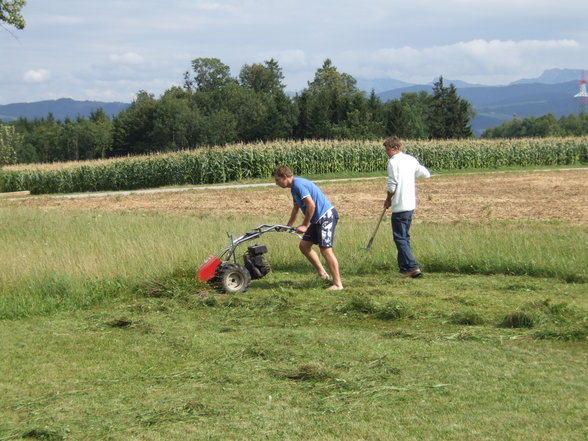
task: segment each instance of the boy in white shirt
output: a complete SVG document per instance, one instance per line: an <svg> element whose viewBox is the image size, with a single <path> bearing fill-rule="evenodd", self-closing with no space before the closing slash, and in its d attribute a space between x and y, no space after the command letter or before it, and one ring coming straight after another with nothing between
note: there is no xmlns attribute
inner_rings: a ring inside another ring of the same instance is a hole
<svg viewBox="0 0 588 441"><path fill-rule="evenodd" d="M404 278L415 278L420 277L422 273L411 251L409 230L411 225L413 213L416 207L416 177L430 178L430 171L425 167L413 156L402 152L401 142L398 137L393 136L385 140L384 146L389 157L388 170L387 196L384 204L384 208L392 207L392 214L391 219L393 236L398 252L397 257L399 269Z"/></svg>

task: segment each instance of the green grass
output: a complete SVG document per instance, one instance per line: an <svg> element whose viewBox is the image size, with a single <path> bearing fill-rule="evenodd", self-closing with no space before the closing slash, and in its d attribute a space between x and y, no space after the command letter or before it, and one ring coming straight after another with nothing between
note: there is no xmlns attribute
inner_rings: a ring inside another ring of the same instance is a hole
<svg viewBox="0 0 588 441"><path fill-rule="evenodd" d="M340 292L327 292L297 250L295 237L281 233L266 234L259 241L268 245L272 272L262 280L253 281L248 292L235 295L218 294L195 277L196 269L206 256L227 245L226 231L238 235L263 222L278 223L283 219L231 218L221 220L204 216L93 212L59 212L1 207L0 212L0 336L0 440L334 440L585 440L588 411L587 351L588 321L586 227L557 222L416 223L413 228L414 250L426 273L422 279L401 280L396 272L389 229L383 225L371 251L364 251L374 223L343 219L339 227L336 247L346 289Z"/></svg>
<svg viewBox="0 0 588 441"><path fill-rule="evenodd" d="M102 308L0 322L1 352L0 368L3 375L0 439L20 439L33 431L38 439L107 440L130 439L171 440L190 439L229 440L288 439L335 440L339 439L556 440L582 440L586 410L586 301L584 285L528 277L431 274L420 280L403 281L388 274L356 275L348 277L349 292L327 293L309 274L275 271L245 294L218 295L186 278L162 281L125 302L115 302ZM504 317L523 308L542 316L534 327L503 327ZM476 311L484 319L482 324L454 324L455 312Z"/></svg>
<svg viewBox="0 0 588 441"><path fill-rule="evenodd" d="M0 318L13 318L86 308L130 295L145 281L172 278L179 274L193 274L206 257L217 252L229 243L227 233L237 236L264 222L277 223L284 222L278 215L275 219L239 218L213 219L207 216L168 216L156 213L60 212L21 208L0 207L0 241L4 244L0 251ZM524 222L497 221L480 223L463 222L448 224L418 223L413 226L413 248L426 272L498 275L524 275L555 278L570 282L585 283L588 279L588 253L584 244L588 242L588 231L585 227L556 222ZM343 275L370 275L382 272L395 273L394 247L388 225L382 226L371 251L364 250L373 228L373 222L343 220L340 224L336 249ZM259 240L269 246L268 260L276 269L307 272L306 263L298 251L295 237L284 233L269 233Z"/></svg>

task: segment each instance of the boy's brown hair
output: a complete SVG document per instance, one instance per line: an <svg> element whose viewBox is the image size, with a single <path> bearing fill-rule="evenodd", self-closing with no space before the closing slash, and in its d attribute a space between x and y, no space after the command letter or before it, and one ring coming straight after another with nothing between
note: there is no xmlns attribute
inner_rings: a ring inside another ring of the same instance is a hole
<svg viewBox="0 0 588 441"><path fill-rule="evenodd" d="M395 136L391 136L385 140L383 144L384 146L392 149L397 148L401 148L401 141L399 137Z"/></svg>
<svg viewBox="0 0 588 441"><path fill-rule="evenodd" d="M279 178L287 177L291 177L294 175L289 167L284 165L279 165L281 166L276 167L272 173L272 177L281 177Z"/></svg>

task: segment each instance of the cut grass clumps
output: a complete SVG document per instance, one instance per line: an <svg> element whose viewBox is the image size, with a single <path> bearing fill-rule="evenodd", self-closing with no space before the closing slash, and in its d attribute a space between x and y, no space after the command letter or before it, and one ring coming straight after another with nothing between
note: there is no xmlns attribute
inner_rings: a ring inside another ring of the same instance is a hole
<svg viewBox="0 0 588 441"><path fill-rule="evenodd" d="M564 302L554 304L548 299L532 304L545 315L547 320L559 324L563 324L575 321L581 318L579 312L568 304Z"/></svg>
<svg viewBox="0 0 588 441"><path fill-rule="evenodd" d="M56 431L44 429L39 429L35 428L30 430L25 431L22 435L22 438L26 439L30 439L46 441L61 441L65 439L65 437ZM18 439L16 438L2 438L5 439Z"/></svg>
<svg viewBox="0 0 588 441"><path fill-rule="evenodd" d="M336 309L337 311L346 315L355 313L356 314L372 314L376 312L377 308L376 303L370 298L366 296L354 296L349 302L342 306Z"/></svg>
<svg viewBox="0 0 588 441"><path fill-rule="evenodd" d="M539 340L550 340L573 341L584 341L588 340L588 325L580 326L574 326L561 329L546 329L538 330L533 334L533 338Z"/></svg>
<svg viewBox="0 0 588 441"><path fill-rule="evenodd" d="M220 412L204 403L189 401L175 406L166 408L149 410L136 416L137 421L143 426L152 427L163 424L178 423L189 423L198 417L206 417L220 414Z"/></svg>
<svg viewBox="0 0 588 441"><path fill-rule="evenodd" d="M107 327L118 328L127 328L133 325L133 321L126 317L122 317L106 322Z"/></svg>
<svg viewBox="0 0 588 441"><path fill-rule="evenodd" d="M414 317L413 311L406 305L398 301L392 301L382 304L379 303L366 296L355 296L347 303L336 308L337 312L341 313L348 316L356 317L369 316L383 320L396 320L404 318L410 318Z"/></svg>
<svg viewBox="0 0 588 441"><path fill-rule="evenodd" d="M514 328L532 328L539 324L550 325L559 327L577 323L584 320L582 314L574 308L564 302L554 304L548 299L527 303L514 312L504 317L499 326Z"/></svg>
<svg viewBox="0 0 588 441"><path fill-rule="evenodd" d="M509 328L533 328L537 323L537 318L532 314L527 312L521 311L516 311L504 317L502 321L499 325L500 327Z"/></svg>
<svg viewBox="0 0 588 441"><path fill-rule="evenodd" d="M258 342L255 342L242 349L240 353L244 356L250 358L254 358L266 360L270 360L276 358L277 352L269 345L265 345Z"/></svg>
<svg viewBox="0 0 588 441"><path fill-rule="evenodd" d="M588 322L587 320L588 314L564 302L558 303L553 303L549 299L532 303L542 314L543 329L537 330L533 336L536 339L546 340L581 341L588 339Z"/></svg>
<svg viewBox="0 0 588 441"><path fill-rule="evenodd" d="M395 330L393 331L385 332L381 334L381 337L385 339L412 339L417 338L415 335L401 330Z"/></svg>
<svg viewBox="0 0 588 441"><path fill-rule="evenodd" d="M480 337L468 329L459 332L450 336L446 337L449 340L460 340L464 341L471 340L478 340L481 338Z"/></svg>
<svg viewBox="0 0 588 441"><path fill-rule="evenodd" d="M260 296L256 296L254 300L250 306L250 309L254 309L261 310L269 312L275 312L282 311L286 310L290 308L290 301L287 297L280 295L273 295Z"/></svg>
<svg viewBox="0 0 588 441"><path fill-rule="evenodd" d="M137 292L141 296L149 298L176 298L185 296L192 291L195 281L187 277L178 277L173 275L169 277L145 282L138 287Z"/></svg>
<svg viewBox="0 0 588 441"><path fill-rule="evenodd" d="M207 292L201 291L194 294L191 299L191 304L198 306L228 308L240 308L268 312L277 312L287 310L290 306L290 301L287 297L279 295L268 295L254 296L249 298L245 297L241 297L235 294L226 294L214 292Z"/></svg>
<svg viewBox="0 0 588 441"><path fill-rule="evenodd" d="M199 292L195 294L196 301L195 302L197 305L207 307L215 307L219 305L219 302L217 296L213 295L209 295L205 293L204 294Z"/></svg>
<svg viewBox="0 0 588 441"><path fill-rule="evenodd" d="M467 311L458 311L453 313L450 318L449 322L453 324L459 325L474 326L479 326L484 324L485 320L481 314L476 311L469 310Z"/></svg>
<svg viewBox="0 0 588 441"><path fill-rule="evenodd" d="M396 301L386 303L377 309L377 311L374 316L382 320L397 320L405 318L410 318L414 316L412 310L406 305L400 302Z"/></svg>
<svg viewBox="0 0 588 441"><path fill-rule="evenodd" d="M278 373L278 376L286 378L290 380L309 382L323 382L335 378L334 374L319 364L310 363L302 365L293 369Z"/></svg>

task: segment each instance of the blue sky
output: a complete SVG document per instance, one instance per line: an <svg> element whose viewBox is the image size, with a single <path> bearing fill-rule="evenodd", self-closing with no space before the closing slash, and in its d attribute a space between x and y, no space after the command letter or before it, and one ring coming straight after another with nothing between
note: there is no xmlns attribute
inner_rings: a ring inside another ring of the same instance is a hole
<svg viewBox="0 0 588 441"><path fill-rule="evenodd" d="M63 98L86 100L131 102L140 89L159 96L169 87L182 84L184 71L190 70L191 60L200 57L216 57L231 67L231 74L236 77L244 64L260 63L271 58L276 59L283 70L287 91L303 90L327 57L339 70L358 78L391 78L411 83L428 83L439 77L489 85L503 85L522 78L533 78L550 68L588 69L588 2L584 0L337 0L54 0L29 0L22 11L28 25L21 31L8 27L0 30L0 104Z"/></svg>

